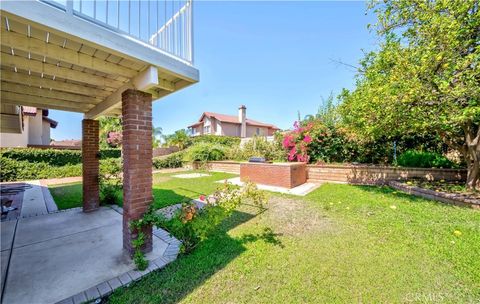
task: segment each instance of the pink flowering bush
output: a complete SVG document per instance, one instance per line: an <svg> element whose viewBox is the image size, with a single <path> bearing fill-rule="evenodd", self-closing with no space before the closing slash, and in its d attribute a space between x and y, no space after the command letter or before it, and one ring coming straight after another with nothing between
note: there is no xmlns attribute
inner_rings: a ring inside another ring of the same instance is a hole
<svg viewBox="0 0 480 304"><path fill-rule="evenodd" d="M110 131L112 132L108 132L107 137L107 142L109 146L113 147L117 147L121 145L122 141L122 132Z"/></svg>
<svg viewBox="0 0 480 304"><path fill-rule="evenodd" d="M310 160L310 156L308 155L309 145L313 141L312 136L312 131L314 126L314 122L310 122L302 126L299 122L296 121L293 126L294 126L294 130L285 134L282 143L283 147L289 152L287 157L288 161L308 162Z"/></svg>

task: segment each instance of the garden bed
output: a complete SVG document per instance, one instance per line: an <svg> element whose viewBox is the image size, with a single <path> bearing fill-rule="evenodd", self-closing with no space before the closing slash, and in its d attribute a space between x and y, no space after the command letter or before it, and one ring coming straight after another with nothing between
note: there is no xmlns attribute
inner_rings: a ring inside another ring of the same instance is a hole
<svg viewBox="0 0 480 304"><path fill-rule="evenodd" d="M467 191L464 185L459 182L431 181L412 180L405 183L395 181L391 181L388 185L398 190L425 198L456 205L470 207L476 209L480 209L480 193L476 192Z"/></svg>

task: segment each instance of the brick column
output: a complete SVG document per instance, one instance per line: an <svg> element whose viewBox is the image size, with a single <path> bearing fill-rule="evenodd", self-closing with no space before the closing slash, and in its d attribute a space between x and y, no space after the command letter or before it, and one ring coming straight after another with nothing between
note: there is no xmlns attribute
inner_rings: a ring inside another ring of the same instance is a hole
<svg viewBox="0 0 480 304"><path fill-rule="evenodd" d="M99 122L95 120L83 119L82 124L82 164L83 186L83 211L88 212L93 211L99 208L99 133Z"/></svg>
<svg viewBox="0 0 480 304"><path fill-rule="evenodd" d="M152 191L152 97L150 94L134 90L126 90L122 95L122 117L123 135L122 144L123 166L123 248L132 255L134 250L131 243L132 239L136 238L137 231L131 231L129 225L129 221L141 218L148 209L153 200ZM144 228L143 232L146 238L143 251L148 252L152 250L152 226Z"/></svg>

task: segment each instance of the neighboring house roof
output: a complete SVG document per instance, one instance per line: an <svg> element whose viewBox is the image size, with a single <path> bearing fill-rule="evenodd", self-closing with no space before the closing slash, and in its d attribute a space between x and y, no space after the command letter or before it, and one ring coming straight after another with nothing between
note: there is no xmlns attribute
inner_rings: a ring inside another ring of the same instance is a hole
<svg viewBox="0 0 480 304"><path fill-rule="evenodd" d="M50 123L50 127L55 129L58 124L58 122L48 117L48 110L42 109L42 119ZM33 117L37 115L37 108L35 107L22 106L22 111L23 115L29 116L33 116Z"/></svg>
<svg viewBox="0 0 480 304"><path fill-rule="evenodd" d="M22 113L25 115L32 116L36 116L37 112L37 108L35 107L22 106Z"/></svg>
<svg viewBox="0 0 480 304"><path fill-rule="evenodd" d="M238 121L238 117L233 115L229 115L216 113L212 112L204 112L197 123L191 125L188 127L194 127L200 125L203 120L205 116L210 118L214 118L222 122L230 123L235 124L242 124ZM272 124L265 123L246 118L246 124L252 126L265 127L280 130L279 128Z"/></svg>
<svg viewBox="0 0 480 304"><path fill-rule="evenodd" d="M72 139L72 140L51 141L50 145L55 146L73 146L77 147L81 146L82 142L81 140L77 140Z"/></svg>
<svg viewBox="0 0 480 304"><path fill-rule="evenodd" d="M58 124L58 122L52 119L45 116L42 117L43 120L48 122L50 123L50 127L52 128L56 128L56 127Z"/></svg>

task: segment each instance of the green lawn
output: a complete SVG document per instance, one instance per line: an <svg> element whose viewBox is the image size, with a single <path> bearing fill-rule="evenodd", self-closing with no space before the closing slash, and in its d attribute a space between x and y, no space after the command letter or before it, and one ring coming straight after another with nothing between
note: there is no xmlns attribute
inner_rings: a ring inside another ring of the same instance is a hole
<svg viewBox="0 0 480 304"><path fill-rule="evenodd" d="M110 303L350 303L478 303L480 299L480 212L425 200L400 193L388 188L325 184L305 198L271 195L268 211L261 213L253 207L244 206L222 225L214 236L201 244L191 254L182 256L164 269L156 272L129 287L118 290L109 299ZM207 192L200 187L196 192Z"/></svg>
<svg viewBox="0 0 480 304"><path fill-rule="evenodd" d="M162 174L158 173L153 175L153 187L154 203L157 208L160 208L181 202L186 199L198 198L202 194L211 194L221 185L214 182L233 177L236 175L226 173L212 172L207 173L211 176L189 179L182 179L171 176L184 173L201 172L199 171L190 171L186 172L179 172ZM82 206L82 183L74 183L48 186L59 209L65 209Z"/></svg>

